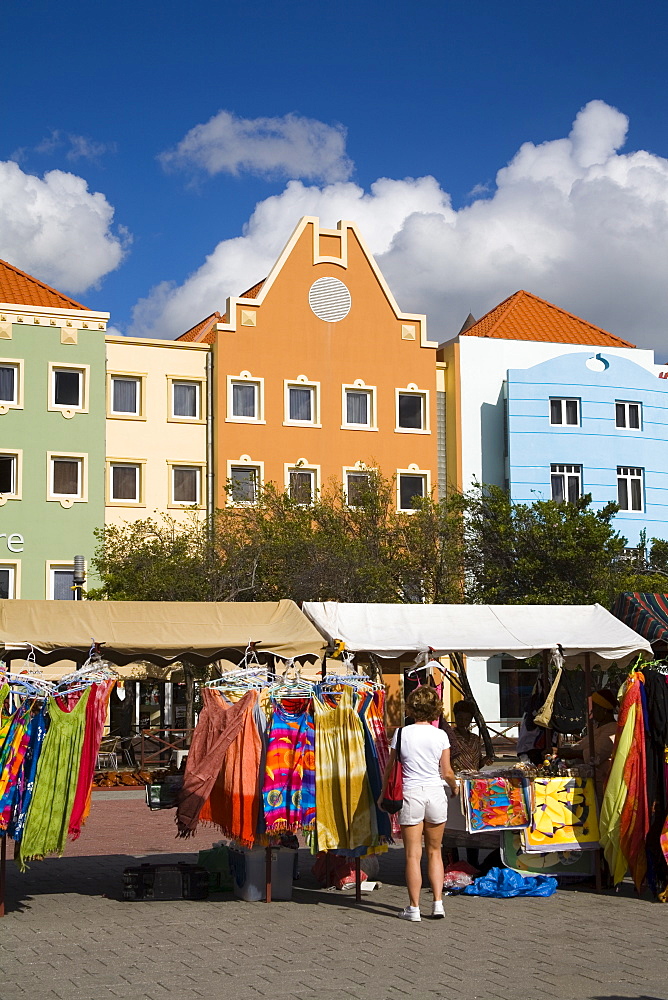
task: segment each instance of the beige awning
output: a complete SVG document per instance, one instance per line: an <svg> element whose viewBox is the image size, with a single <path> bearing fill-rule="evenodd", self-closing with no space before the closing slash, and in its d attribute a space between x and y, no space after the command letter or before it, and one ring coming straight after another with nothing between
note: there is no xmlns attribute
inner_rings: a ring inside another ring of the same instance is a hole
<svg viewBox="0 0 668 1000"><path fill-rule="evenodd" d="M0 600L0 658L25 658L27 649L32 645L37 663L44 666L62 660L84 661L93 640L103 644L103 656L120 667L142 660L160 667L167 667L185 657L199 667L217 660L237 661L249 642L254 642L258 651L274 652L284 657L308 656L321 657L326 641L293 601L263 602L143 602Z"/></svg>

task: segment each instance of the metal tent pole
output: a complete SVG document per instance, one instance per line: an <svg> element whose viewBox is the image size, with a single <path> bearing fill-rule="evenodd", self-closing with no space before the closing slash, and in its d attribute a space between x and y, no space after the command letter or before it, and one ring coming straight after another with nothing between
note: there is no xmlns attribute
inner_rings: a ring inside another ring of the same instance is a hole
<svg viewBox="0 0 668 1000"><path fill-rule="evenodd" d="M592 694L591 661L591 655L588 651L584 657L585 691L587 707L587 733L589 754L592 771L592 780L596 791L596 774L593 709ZM602 891L601 848L595 852L595 885L597 894ZM595 792L596 809L598 813L598 800Z"/></svg>

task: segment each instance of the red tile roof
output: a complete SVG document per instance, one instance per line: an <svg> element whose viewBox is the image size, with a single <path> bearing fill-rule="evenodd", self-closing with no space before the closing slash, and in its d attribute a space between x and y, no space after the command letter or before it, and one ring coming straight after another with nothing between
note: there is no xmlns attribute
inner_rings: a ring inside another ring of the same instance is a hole
<svg viewBox="0 0 668 1000"><path fill-rule="evenodd" d="M524 290L519 290L459 335L503 339L537 341L586 345L632 348L636 346Z"/></svg>
<svg viewBox="0 0 668 1000"><path fill-rule="evenodd" d="M264 284L266 280L266 278L260 281L253 286L249 289L241 294L240 298L248 298L255 299L258 295Z"/></svg>
<svg viewBox="0 0 668 1000"><path fill-rule="evenodd" d="M77 309L86 310L87 307L68 297L42 282L5 261L0 259L0 303L42 307L46 308Z"/></svg>
<svg viewBox="0 0 668 1000"><path fill-rule="evenodd" d="M199 343L215 343L216 333L214 328L217 323L226 321L226 317L221 315L219 312L215 312L201 321L195 326L175 339L179 341L183 341Z"/></svg>

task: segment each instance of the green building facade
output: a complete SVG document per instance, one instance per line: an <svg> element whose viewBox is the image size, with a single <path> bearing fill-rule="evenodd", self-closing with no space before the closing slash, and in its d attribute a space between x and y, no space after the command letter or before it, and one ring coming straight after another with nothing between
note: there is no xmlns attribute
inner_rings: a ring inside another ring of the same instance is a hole
<svg viewBox="0 0 668 1000"><path fill-rule="evenodd" d="M94 530L104 525L105 437L105 333L107 314L94 313L0 261L0 375L0 598L73 599L73 556L81 554L89 565L95 546ZM7 302L8 294L25 301Z"/></svg>

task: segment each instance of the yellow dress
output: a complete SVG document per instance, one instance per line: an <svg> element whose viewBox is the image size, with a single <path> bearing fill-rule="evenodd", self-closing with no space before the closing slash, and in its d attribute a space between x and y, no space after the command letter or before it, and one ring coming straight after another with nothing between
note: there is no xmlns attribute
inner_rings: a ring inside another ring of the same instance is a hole
<svg viewBox="0 0 668 1000"><path fill-rule="evenodd" d="M636 712L636 705L631 705L622 731L619 737L602 803L600 816L601 842L605 858L613 878L614 886L622 881L628 869L628 861L623 853L620 842L620 827L621 815L627 796L628 790L623 778L626 762L632 745L635 728Z"/></svg>
<svg viewBox="0 0 668 1000"><path fill-rule="evenodd" d="M331 707L314 698L316 774L316 821L317 847L318 851L342 849L352 851L364 846L372 847L377 839L372 830L371 796L366 767L363 724L352 704L352 693L347 687L338 696L338 705Z"/></svg>

